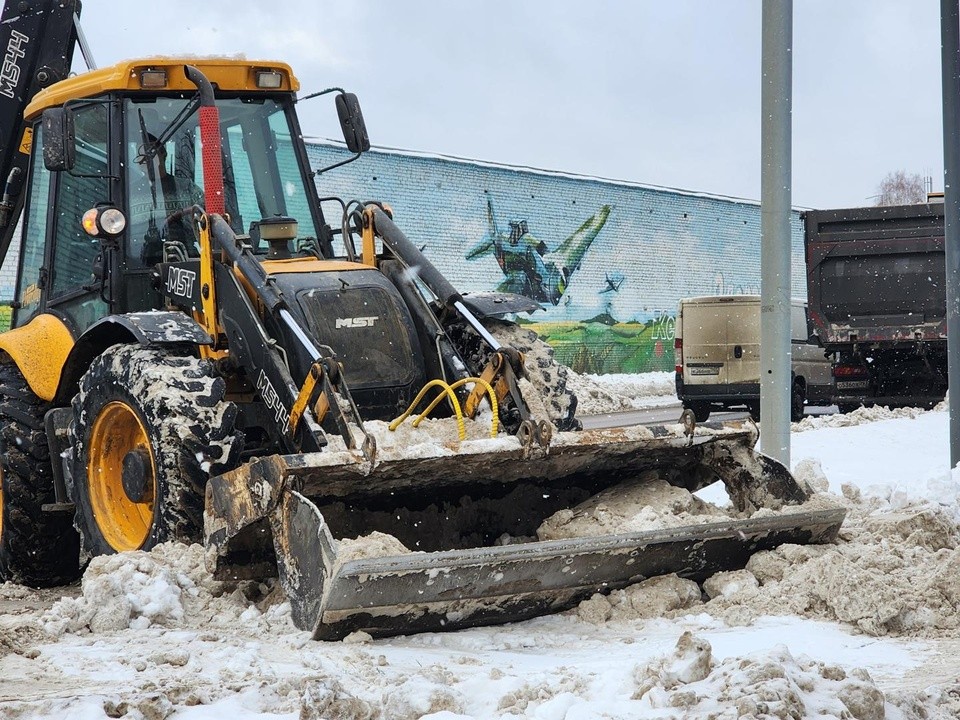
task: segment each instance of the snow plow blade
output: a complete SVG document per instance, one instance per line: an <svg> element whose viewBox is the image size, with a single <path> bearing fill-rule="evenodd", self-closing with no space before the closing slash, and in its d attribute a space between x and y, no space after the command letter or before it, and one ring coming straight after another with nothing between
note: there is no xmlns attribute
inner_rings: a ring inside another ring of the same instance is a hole
<svg viewBox="0 0 960 720"><path fill-rule="evenodd" d="M846 512L810 495L781 464L753 451L756 427L738 428L698 428L695 436L685 437L680 426L642 427L560 433L549 448L511 447L461 444L456 453L384 454L372 465L356 453L324 453L265 457L209 481L204 524L209 561L217 578L261 577L277 573L291 603L294 622L320 640L335 640L357 630L380 636L511 622L569 608L596 592L609 592L657 575L674 573L700 582L718 571L742 568L753 553L787 543L801 544L833 542ZM734 517L664 528L537 541L535 528L557 510L568 510L606 490L650 477L651 473L691 492L722 479L736 511ZM413 550L376 557L352 557L337 540L375 531L391 534ZM504 532L513 544L497 544Z"/></svg>

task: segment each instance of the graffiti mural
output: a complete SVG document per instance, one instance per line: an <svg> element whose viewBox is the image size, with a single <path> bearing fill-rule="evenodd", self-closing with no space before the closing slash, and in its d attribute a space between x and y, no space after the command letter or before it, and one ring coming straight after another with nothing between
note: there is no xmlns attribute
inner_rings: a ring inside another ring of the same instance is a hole
<svg viewBox="0 0 960 720"><path fill-rule="evenodd" d="M674 369L673 341L678 303L681 297L756 291L760 283L760 208L757 202L641 185L414 154L372 151L355 162L318 176L319 195L382 200L392 206L396 223L462 293L497 290L521 293L536 300L542 309L516 318L553 345L558 359L581 373L632 373ZM806 295L800 215L794 211L791 220L792 295ZM311 144L308 149L313 167L324 167L345 158L345 150L335 145ZM338 225L340 208L332 204L329 220Z"/></svg>
<svg viewBox="0 0 960 720"><path fill-rule="evenodd" d="M486 255L492 254L506 277L496 288L500 291L520 294L542 303L559 304L574 272L578 269L585 254L605 224L612 208L606 204L594 215L589 218L575 231L552 250L548 250L547 244L529 232L527 220L515 220L509 222L509 232L504 232L499 229L496 221L492 199L488 197L487 212L489 228L487 233L477 245L466 253L466 260L475 260Z"/></svg>

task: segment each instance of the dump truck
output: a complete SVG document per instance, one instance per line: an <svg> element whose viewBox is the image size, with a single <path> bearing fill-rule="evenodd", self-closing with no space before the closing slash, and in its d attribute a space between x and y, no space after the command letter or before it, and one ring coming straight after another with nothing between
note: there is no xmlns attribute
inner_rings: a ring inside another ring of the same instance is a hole
<svg viewBox="0 0 960 720"><path fill-rule="evenodd" d="M674 425L583 431L565 373L540 340L507 318L535 308L528 298L502 293L462 295L399 228L385 202L336 199L327 186L334 174L311 169L295 111L299 82L284 62L168 57L136 59L66 78L81 4L61 1L4 7L0 46L39 12L48 30L20 42L20 111L2 146L24 169L9 171L4 196L4 250L23 209L12 329L0 335L0 578L38 586L70 582L90 556L150 548L168 541L204 542L211 572L223 579L279 577L297 625L323 640L362 630L377 636L503 622L567 608L586 597L666 572L697 579L743 565L753 552L783 543L831 542L843 521L842 508L807 503L811 494L781 464L754 451L756 426L698 426L691 413ZM536 528L556 512L574 513L599 492L656 479L692 491L723 481L734 506L729 519L679 527L540 540ZM331 90L350 160L370 148L366 127L355 95ZM357 557L344 552L344 541L378 532L404 546L386 557ZM39 51L60 59L50 82L38 83ZM408 418L425 437L403 443L390 441ZM67 38L54 48L43 38Z"/></svg>
<svg viewBox="0 0 960 720"><path fill-rule="evenodd" d="M808 299L812 328L827 355L833 357L834 390L832 400L843 413L864 405L931 407L944 399L947 388L947 322L943 202L904 205L806 211L804 215Z"/></svg>

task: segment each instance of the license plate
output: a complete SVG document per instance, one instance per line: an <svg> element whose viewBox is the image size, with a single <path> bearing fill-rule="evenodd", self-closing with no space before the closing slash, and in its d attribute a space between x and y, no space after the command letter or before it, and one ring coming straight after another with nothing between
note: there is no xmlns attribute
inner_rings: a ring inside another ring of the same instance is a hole
<svg viewBox="0 0 960 720"><path fill-rule="evenodd" d="M863 381L836 381L836 388L840 390L865 389L869 388L869 383L868 379Z"/></svg>
<svg viewBox="0 0 960 720"><path fill-rule="evenodd" d="M699 367L692 367L692 366L688 368L691 375L719 375L720 368L715 366Z"/></svg>

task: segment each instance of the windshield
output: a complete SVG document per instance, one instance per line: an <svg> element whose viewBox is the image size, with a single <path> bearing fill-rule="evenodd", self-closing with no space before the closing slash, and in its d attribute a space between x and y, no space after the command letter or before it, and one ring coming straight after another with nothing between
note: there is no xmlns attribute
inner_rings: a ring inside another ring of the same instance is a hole
<svg viewBox="0 0 960 720"><path fill-rule="evenodd" d="M151 265L168 257L197 256L198 246L189 210L195 204L204 205L201 148L197 114L189 98L126 99L125 103L127 191L129 213L128 258L135 264ZM288 216L298 220L300 243L318 237L310 209L313 187L305 185L293 145L290 126L282 106L270 98L250 99L221 99L217 101L220 114L226 212L235 233L256 235L256 224L264 217ZM255 245L256 251L267 251Z"/></svg>

